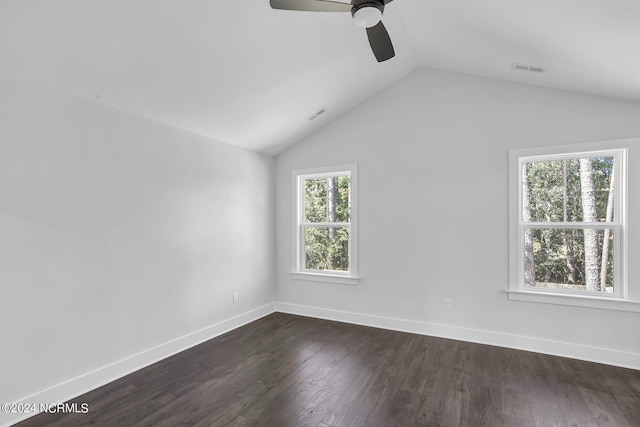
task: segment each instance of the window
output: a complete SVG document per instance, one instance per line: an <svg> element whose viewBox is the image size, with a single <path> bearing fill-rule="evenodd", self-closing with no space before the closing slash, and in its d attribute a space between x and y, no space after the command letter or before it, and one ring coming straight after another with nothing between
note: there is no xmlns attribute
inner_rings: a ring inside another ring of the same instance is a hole
<svg viewBox="0 0 640 427"><path fill-rule="evenodd" d="M357 182L356 165L347 166L294 171L295 230L293 278L351 284L357 283L357 230L356 223L357 203L356 196Z"/></svg>
<svg viewBox="0 0 640 427"><path fill-rule="evenodd" d="M510 151L510 280L508 292L510 299L599 307L614 307L607 301L618 302L627 298L626 264L626 148L611 148L611 143L593 143L581 145Z"/></svg>

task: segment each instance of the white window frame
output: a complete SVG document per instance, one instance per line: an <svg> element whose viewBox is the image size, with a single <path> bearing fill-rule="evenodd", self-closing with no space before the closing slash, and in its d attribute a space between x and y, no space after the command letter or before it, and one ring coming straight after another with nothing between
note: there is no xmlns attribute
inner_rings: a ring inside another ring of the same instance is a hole
<svg viewBox="0 0 640 427"><path fill-rule="evenodd" d="M639 143L640 139L609 141L514 150L509 150L509 280L507 293L510 300L546 303L639 312L640 302L628 300L627 252L627 145L632 142ZM526 162L569 159L584 157L614 156L615 167L616 190L613 222L603 223L562 222L522 223L522 197L521 172L522 164ZM524 283L524 228L554 228L558 229L577 228L613 229L614 235L614 294L559 289L526 287Z"/></svg>
<svg viewBox="0 0 640 427"><path fill-rule="evenodd" d="M293 238L292 251L293 255L291 277L300 280L307 280L354 285L359 281L358 271L358 183L357 164L293 170L292 174L293 190ZM349 228L349 271L315 270L305 269L305 263L304 230L306 226L328 226L332 224L308 224L304 223L305 213L305 196L303 183L306 179L335 177L351 175L351 200L350 223L334 223L333 225Z"/></svg>

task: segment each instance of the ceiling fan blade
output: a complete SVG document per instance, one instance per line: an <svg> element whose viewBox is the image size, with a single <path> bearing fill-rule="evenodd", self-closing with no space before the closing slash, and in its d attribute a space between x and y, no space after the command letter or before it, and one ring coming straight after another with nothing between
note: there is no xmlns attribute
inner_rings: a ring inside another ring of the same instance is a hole
<svg viewBox="0 0 640 427"><path fill-rule="evenodd" d="M351 4L336 2L325 0L270 0L270 4L273 9L300 11L325 12L350 12L352 8Z"/></svg>
<svg viewBox="0 0 640 427"><path fill-rule="evenodd" d="M363 3L370 2L372 1L370 0L352 0L351 3L355 6L356 6ZM393 1L394 0L379 0L385 5Z"/></svg>
<svg viewBox="0 0 640 427"><path fill-rule="evenodd" d="M392 58L396 55L389 35L382 22L379 22L378 24L367 29L367 33L372 50L378 62L382 62Z"/></svg>

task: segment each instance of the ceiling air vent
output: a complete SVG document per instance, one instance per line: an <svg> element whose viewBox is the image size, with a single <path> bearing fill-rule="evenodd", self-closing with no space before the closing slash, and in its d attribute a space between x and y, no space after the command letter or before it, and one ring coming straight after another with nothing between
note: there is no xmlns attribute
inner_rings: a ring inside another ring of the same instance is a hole
<svg viewBox="0 0 640 427"><path fill-rule="evenodd" d="M544 72L544 68L539 66L526 65L522 64L514 63L511 67L516 70L532 72L537 73L542 73Z"/></svg>
<svg viewBox="0 0 640 427"><path fill-rule="evenodd" d="M311 116L307 119L311 121L315 119L319 116L323 114L328 110L324 107L320 109L315 113Z"/></svg>

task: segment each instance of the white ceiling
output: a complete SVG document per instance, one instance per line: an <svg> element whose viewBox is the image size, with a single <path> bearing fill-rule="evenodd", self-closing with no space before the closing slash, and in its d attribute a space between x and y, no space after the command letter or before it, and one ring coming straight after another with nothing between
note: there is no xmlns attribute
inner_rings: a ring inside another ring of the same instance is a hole
<svg viewBox="0 0 640 427"><path fill-rule="evenodd" d="M206 136L216 140L254 150L276 154L419 66L436 68L561 89L640 101L640 0L396 0L386 6L383 21L394 43L396 58L377 64L369 47L365 31L354 25L349 13L314 13L271 10L267 0L0 0L0 73L12 76ZM545 67L543 74L513 70L513 62ZM307 119L323 107L329 111L311 122Z"/></svg>

